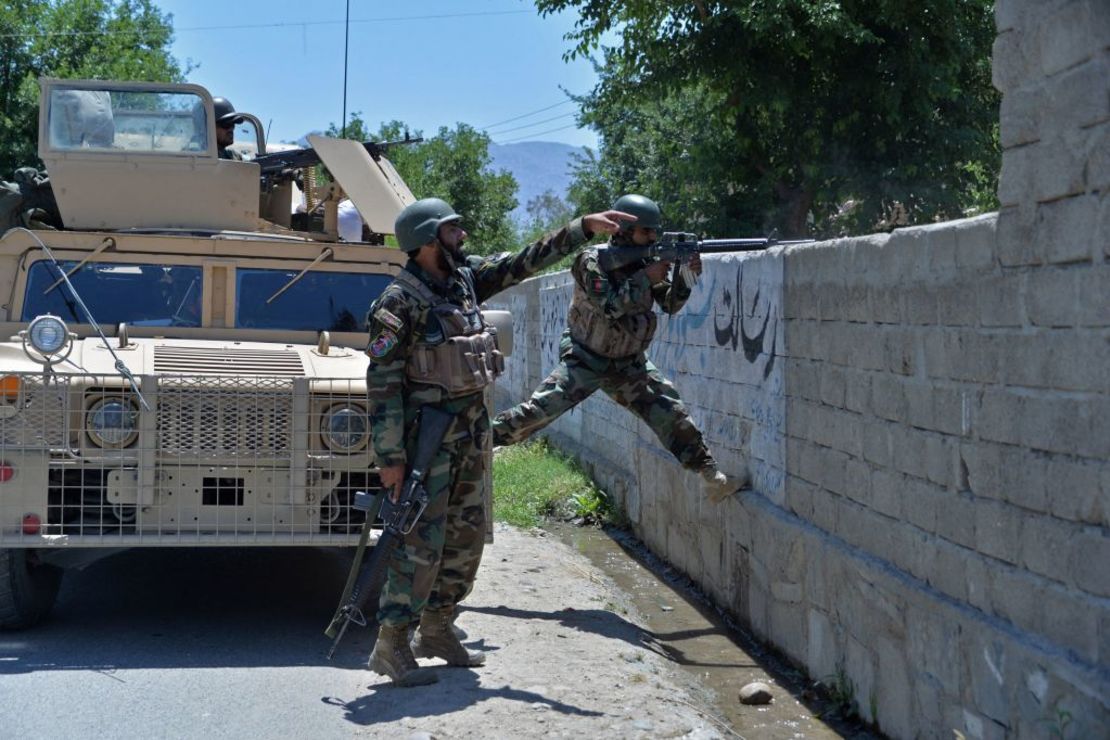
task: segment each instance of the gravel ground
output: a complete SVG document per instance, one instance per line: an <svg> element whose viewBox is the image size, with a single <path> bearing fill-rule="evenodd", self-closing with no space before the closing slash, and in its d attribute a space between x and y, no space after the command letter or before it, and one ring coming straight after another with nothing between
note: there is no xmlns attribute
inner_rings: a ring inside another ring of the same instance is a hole
<svg viewBox="0 0 1110 740"><path fill-rule="evenodd" d="M367 736L456 738L461 737L679 737L712 738L734 735L714 717L707 694L689 675L652 650L641 628L643 622L624 593L584 557L551 536L499 526L493 544L488 546L474 592L467 600L458 624L468 632L467 646L487 651L487 665L474 669L455 668L439 670L440 683L426 687L396 688L377 674L365 673L361 695L351 700L332 699ZM421 665L436 666L437 660L421 660Z"/></svg>

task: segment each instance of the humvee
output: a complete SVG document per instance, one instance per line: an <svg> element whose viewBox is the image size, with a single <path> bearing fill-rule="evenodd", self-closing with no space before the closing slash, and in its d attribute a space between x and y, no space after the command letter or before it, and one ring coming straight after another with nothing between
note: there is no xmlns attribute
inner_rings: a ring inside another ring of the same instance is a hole
<svg viewBox="0 0 1110 740"><path fill-rule="evenodd" d="M48 173L62 228L15 227L0 237L0 565L0 628L33 626L50 612L64 571L126 548L236 546L355 546L367 514L352 505L357 491L379 490L366 413L363 317L371 302L405 263L397 248L336 241L335 203L344 193L354 202L377 242L392 232L395 215L414 198L385 156L360 142L309 137L335 181L317 190L324 218L294 213L290 172L268 173L257 163L219 157L211 95L198 85L41 79L39 153ZM254 116L241 114L258 139L253 151L267 153L262 127ZM503 326L508 315L489 317Z"/></svg>

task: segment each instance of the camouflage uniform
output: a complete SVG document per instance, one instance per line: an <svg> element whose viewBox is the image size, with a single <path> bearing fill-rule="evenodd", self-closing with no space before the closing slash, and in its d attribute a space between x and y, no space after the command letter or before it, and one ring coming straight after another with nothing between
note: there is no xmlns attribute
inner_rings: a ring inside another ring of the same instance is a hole
<svg viewBox="0 0 1110 740"><path fill-rule="evenodd" d="M482 498L483 444L490 427L481 390L453 394L442 384L413 382L411 364L443 341L443 328L428 297L472 312L483 301L559 260L588 239L579 218L564 228L541 239L514 255L505 254L488 258L470 256L445 285L438 283L412 260L372 305L368 317L370 363L367 374L369 413L374 450L380 467L404 465L415 444L418 412L422 405L433 404L457 417L429 468L425 485L430 497L428 508L391 559L377 618L384 628L412 624L424 610L450 610L471 591L484 546L485 516Z"/></svg>
<svg viewBox="0 0 1110 740"><path fill-rule="evenodd" d="M497 415L493 423L494 444L498 446L521 442L600 389L641 418L685 468L707 475L717 472L717 466L673 385L663 376L644 354L654 335L656 326L655 305L670 315L682 309L692 290L681 277L651 285L643 268L650 264L644 260L608 273L599 268L596 248L584 250L576 259L572 268L575 290L560 348L560 363L526 401ZM626 244L617 236L611 242L614 246Z"/></svg>

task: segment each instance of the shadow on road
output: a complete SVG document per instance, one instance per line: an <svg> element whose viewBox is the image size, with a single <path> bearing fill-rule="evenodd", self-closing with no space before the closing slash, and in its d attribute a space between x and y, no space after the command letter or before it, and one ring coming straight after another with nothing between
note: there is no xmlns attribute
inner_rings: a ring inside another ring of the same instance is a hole
<svg viewBox="0 0 1110 740"><path fill-rule="evenodd" d="M323 656L331 642L322 634L340 598L349 566L348 551L319 548L243 548L173 549L131 550L97 562L82 571L67 572L57 604L47 622L28 630L0 632L0 675L38 671L155 668L301 666L328 664ZM337 667L364 670L373 632L364 628L351 627L332 663Z"/></svg>
<svg viewBox="0 0 1110 740"><path fill-rule="evenodd" d="M441 717L491 699L502 699L525 703L530 709L539 704L559 713L588 717L604 716L603 712L587 710L549 698L532 691L514 689L508 686L489 688L481 686L477 672L465 669L442 669L437 671L440 678L438 683L425 687L395 688L386 680L371 686L372 692L366 696L347 702L331 697L322 698L325 703L343 708L346 720L359 725L372 725L390 722L406 718Z"/></svg>
<svg viewBox="0 0 1110 740"><path fill-rule="evenodd" d="M740 662L720 663L692 659L671 643L721 633L717 627L666 633L656 633L639 626L610 611L599 609L579 610L568 608L552 611L522 610L501 605L496 607L471 607L463 605L464 611L521 619L533 619L557 621L566 628L600 635L612 639L622 640L632 646L651 651L676 663L687 666L745 668L759 667L756 662Z"/></svg>

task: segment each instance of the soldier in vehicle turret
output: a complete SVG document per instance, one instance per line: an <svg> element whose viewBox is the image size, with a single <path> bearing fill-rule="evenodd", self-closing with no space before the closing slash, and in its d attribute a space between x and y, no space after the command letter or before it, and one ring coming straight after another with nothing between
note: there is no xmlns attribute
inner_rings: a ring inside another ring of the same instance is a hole
<svg viewBox="0 0 1110 740"><path fill-rule="evenodd" d="M212 101L216 120L216 134L219 158L242 161L243 157L239 152L230 148L234 141L234 127L246 120L237 113L233 105L228 99L221 97L214 97Z"/></svg>
<svg viewBox="0 0 1110 740"><path fill-rule="evenodd" d="M691 294L691 287L678 271L672 280L669 262L644 261L607 272L599 266L596 248L579 253L571 270L576 285L568 316L568 327L561 340L561 362L533 393L529 399L497 415L493 423L494 446L513 445L545 427L600 388L647 423L665 447L686 468L696 472L705 480L710 501L718 502L750 483L746 467L735 476L722 473L674 387L644 355L654 337L657 321L654 309L656 304L669 315L679 312ZM661 211L655 202L641 195L629 194L618 198L612 208L636 215L611 240L612 245L648 246L657 239L661 224ZM695 277L701 272L700 258L688 264Z"/></svg>
<svg viewBox="0 0 1110 740"><path fill-rule="evenodd" d="M487 257L467 256L462 249L468 234L460 226L461 217L443 199L427 198L407 206L396 219L395 231L400 248L410 255L407 265L370 308L367 386L372 443L383 486L395 499L401 491L416 435L420 409L430 404L456 417L427 471L424 484L430 499L423 516L391 556L377 616L381 627L368 667L405 687L436 682L435 672L418 666L414 656L443 658L450 666L476 666L484 663L484 654L467 651L451 628L456 605L471 591L484 546L485 514L482 497L483 451L489 424L482 392L504 368L495 333L484 322L479 307L483 301L561 259L596 234L617 232L620 220L634 217L615 210L587 215L544 237L518 253ZM420 623L411 647L408 636L410 626Z"/></svg>

